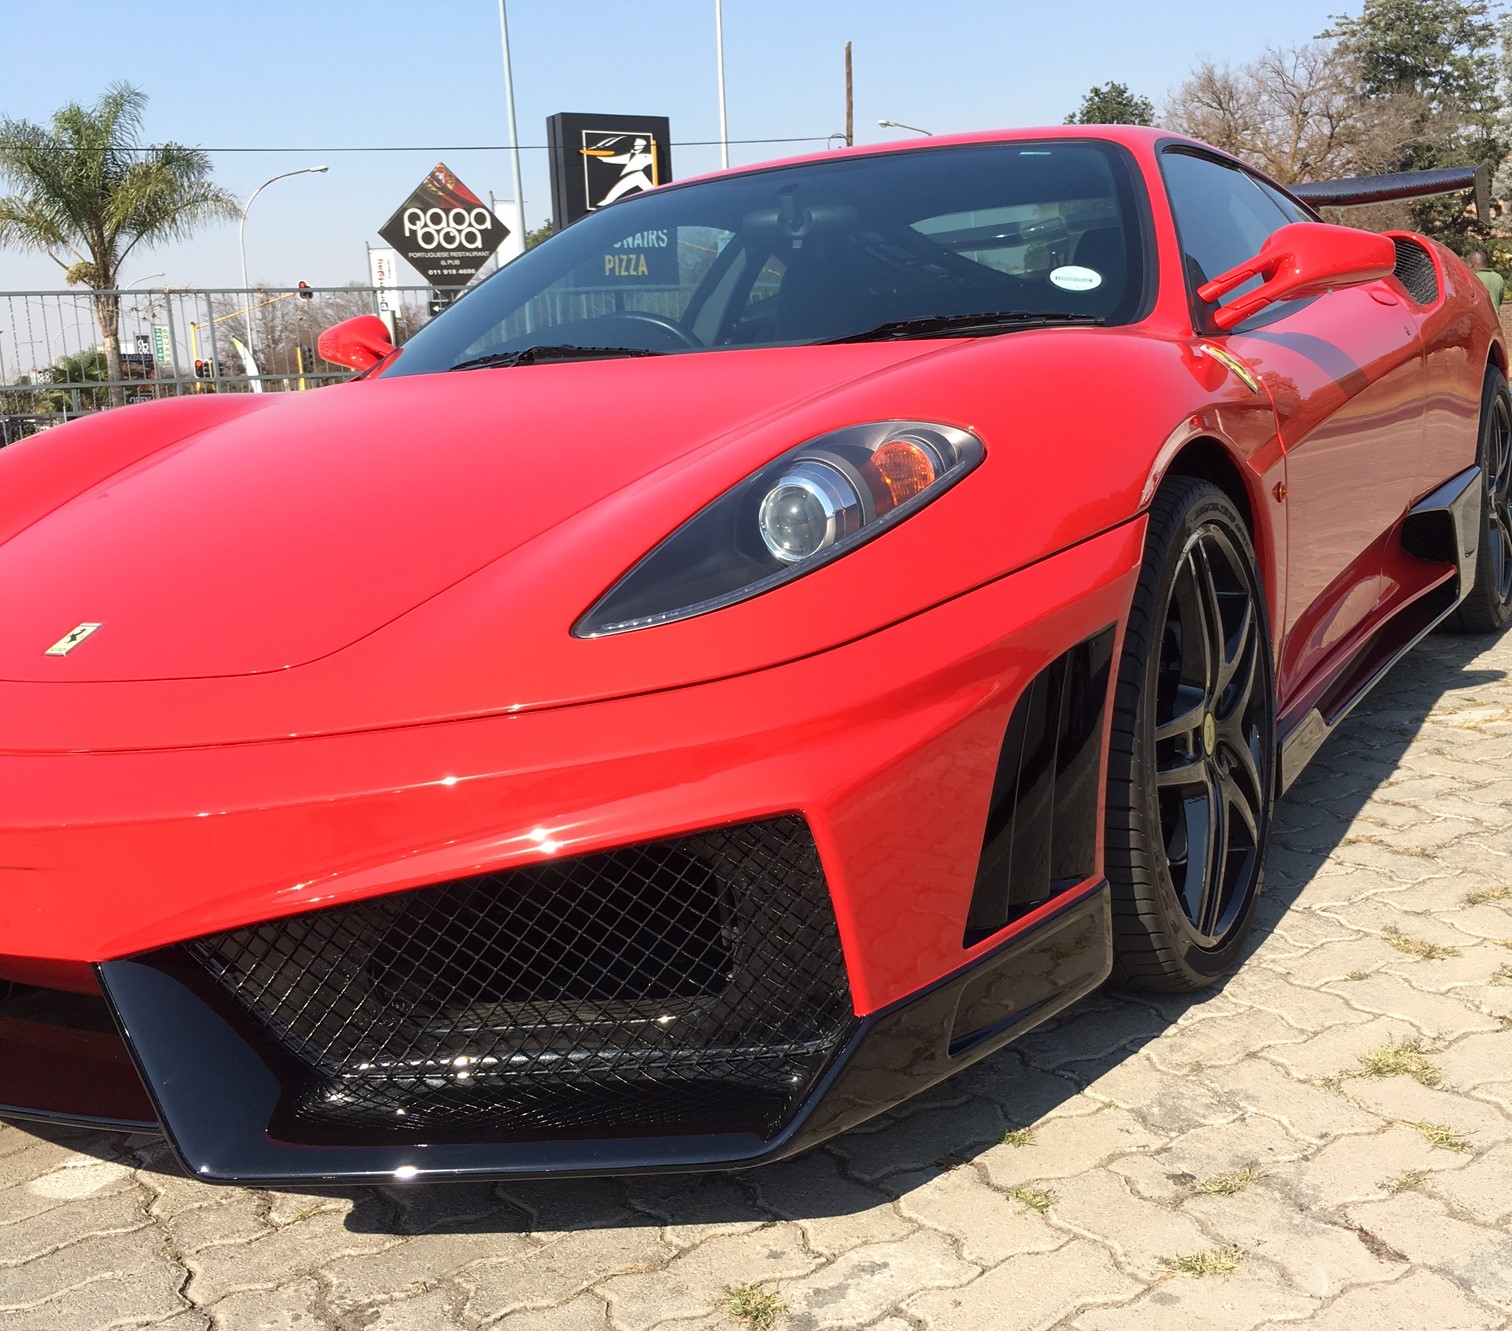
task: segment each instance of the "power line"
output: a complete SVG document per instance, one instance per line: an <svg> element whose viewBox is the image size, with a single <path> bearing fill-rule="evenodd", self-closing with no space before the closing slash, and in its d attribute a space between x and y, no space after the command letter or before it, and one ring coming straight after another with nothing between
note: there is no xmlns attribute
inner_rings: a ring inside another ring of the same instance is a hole
<svg viewBox="0 0 1512 1331"><path fill-rule="evenodd" d="M322 155L379 153L504 152L511 151L510 145L502 144L458 144L454 145L364 145L325 147L287 146L246 146L200 147L194 150L210 154L299 153L317 153ZM793 137L730 139L728 143L753 145L772 144L821 143L833 136L797 136ZM53 150L53 145L34 145L0 141L0 150L28 149L32 151ZM719 146L720 139L673 141L669 146L678 147ZM147 154L157 151L160 145L122 147L112 151L136 154ZM550 145L521 144L520 151L550 151Z"/></svg>

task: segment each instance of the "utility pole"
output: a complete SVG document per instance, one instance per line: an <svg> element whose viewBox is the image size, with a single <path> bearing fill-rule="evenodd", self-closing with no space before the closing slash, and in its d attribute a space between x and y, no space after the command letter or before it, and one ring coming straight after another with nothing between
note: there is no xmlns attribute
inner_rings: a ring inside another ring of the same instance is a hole
<svg viewBox="0 0 1512 1331"><path fill-rule="evenodd" d="M846 104L845 139L847 147L854 147L853 124L853 81L852 58L852 44L848 41L845 46L845 96Z"/></svg>

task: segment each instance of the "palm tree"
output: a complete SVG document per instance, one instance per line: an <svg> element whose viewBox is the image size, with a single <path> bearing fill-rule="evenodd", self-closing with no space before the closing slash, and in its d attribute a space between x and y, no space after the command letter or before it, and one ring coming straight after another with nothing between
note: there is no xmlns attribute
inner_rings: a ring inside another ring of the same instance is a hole
<svg viewBox="0 0 1512 1331"><path fill-rule="evenodd" d="M22 120L0 119L0 173L17 191L0 198L0 245L44 252L64 269L66 283L90 287L110 380L121 381L118 278L123 262L137 244L150 245L185 238L202 223L241 215L234 196L210 182L210 159L205 152L175 144L143 146L138 141L148 96L126 83L114 83L91 108L72 103L53 113L50 129ZM119 385L109 390L112 405L125 400Z"/></svg>
<svg viewBox="0 0 1512 1331"><path fill-rule="evenodd" d="M39 391L37 395L38 410L67 416L97 410L106 405L106 389L87 386L103 383L110 377L106 357L97 349L65 355L41 374L41 383L61 386Z"/></svg>

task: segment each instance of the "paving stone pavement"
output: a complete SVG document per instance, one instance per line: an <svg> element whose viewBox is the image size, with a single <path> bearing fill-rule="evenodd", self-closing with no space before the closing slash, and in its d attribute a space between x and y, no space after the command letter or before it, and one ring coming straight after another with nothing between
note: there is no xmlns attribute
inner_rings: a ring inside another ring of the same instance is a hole
<svg viewBox="0 0 1512 1331"><path fill-rule="evenodd" d="M1512 634L1499 641L1431 637L1342 727L1280 807L1267 888L1247 961L1227 984L1199 996L1098 995L926 1096L797 1160L743 1174L576 1182L285 1192L209 1188L185 1177L159 1141L113 1134L0 1125L0 1326L10 1331L139 1327L388 1331L499 1327L514 1331L707 1331L765 1324L735 1315L728 1291L749 1287L776 1299L774 1330L1000 1331L1239 1331L1280 1324L1312 1331L1489 1331L1512 1326Z"/></svg>

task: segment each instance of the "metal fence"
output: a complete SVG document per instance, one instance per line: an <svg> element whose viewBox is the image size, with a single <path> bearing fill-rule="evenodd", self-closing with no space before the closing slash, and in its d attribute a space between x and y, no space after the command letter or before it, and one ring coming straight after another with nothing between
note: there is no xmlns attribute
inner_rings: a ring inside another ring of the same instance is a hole
<svg viewBox="0 0 1512 1331"><path fill-rule="evenodd" d="M379 312L379 289L360 285L332 288L276 287L221 289L129 288L106 293L89 290L0 292L0 444L107 407L193 393L304 391L347 378L351 371L320 360L317 345L320 331L356 314ZM437 292L419 286L383 289L401 342L433 317ZM109 376L97 309L116 303L122 367L118 378Z"/></svg>
<svg viewBox="0 0 1512 1331"><path fill-rule="evenodd" d="M422 286L381 289L354 285L343 287L262 287L251 289L145 289L0 292L0 447L24 436L100 410L193 393L305 391L349 378L352 371L319 359L319 332L357 314L380 313L380 297L401 345L458 293ZM539 294L505 317L479 347L539 334L575 321L631 310L679 319L689 294L686 286L637 288L561 287ZM98 315L101 304L109 318L112 306L120 344L120 375L110 377Z"/></svg>

